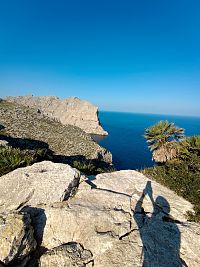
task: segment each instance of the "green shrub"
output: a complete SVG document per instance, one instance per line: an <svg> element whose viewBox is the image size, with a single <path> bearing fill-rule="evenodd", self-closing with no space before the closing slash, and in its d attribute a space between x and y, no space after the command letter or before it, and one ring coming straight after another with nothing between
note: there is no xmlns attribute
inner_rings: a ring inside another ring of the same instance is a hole
<svg viewBox="0 0 200 267"><path fill-rule="evenodd" d="M50 159L48 157L47 151L46 149L28 150L21 150L18 148L16 148L0 146L0 176L1 176L17 168L22 167L28 166L36 162L41 161L46 159Z"/></svg>
<svg viewBox="0 0 200 267"><path fill-rule="evenodd" d="M33 155L26 153L28 152L22 151L18 148L4 147L0 147L0 175L3 175L19 167L30 165L33 160L34 160Z"/></svg>
<svg viewBox="0 0 200 267"><path fill-rule="evenodd" d="M107 172L111 172L114 171L114 167L110 165L104 163L104 162L92 160L75 160L70 163L70 165L74 168L75 168L84 173L88 175L95 175L101 173Z"/></svg>

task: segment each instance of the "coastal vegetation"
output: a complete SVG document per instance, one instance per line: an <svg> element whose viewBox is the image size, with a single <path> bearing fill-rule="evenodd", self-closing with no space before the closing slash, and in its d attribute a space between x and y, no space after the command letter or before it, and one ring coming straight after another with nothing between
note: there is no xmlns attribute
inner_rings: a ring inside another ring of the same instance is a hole
<svg viewBox="0 0 200 267"><path fill-rule="evenodd" d="M0 176L9 173L9 172L21 167L25 167L33 164L34 163L46 160L50 160L54 162L68 163L68 164L82 172L88 175L94 175L105 172L111 172L115 170L113 166L105 162L97 160L89 160L83 157L73 157L65 158L55 155L49 150L44 148L32 149L26 149L14 148L10 146L0 146Z"/></svg>
<svg viewBox="0 0 200 267"><path fill-rule="evenodd" d="M74 167L87 174L95 174L114 170L112 163L112 157L111 153L93 141L89 134L86 133L81 129L75 126L69 125L62 125L59 121L50 118L42 114L36 110L3 100L0 100L0 115L1 119L0 128L0 140L8 143L8 146L0 146L0 175L7 173L19 167L27 166L39 161L46 160L69 164Z"/></svg>
<svg viewBox="0 0 200 267"><path fill-rule="evenodd" d="M18 168L28 166L36 162L37 162L50 159L46 149L28 150L29 149L23 150L18 149L20 148L13 148L9 146L0 146L0 176L1 176L8 173L13 170Z"/></svg>
<svg viewBox="0 0 200 267"><path fill-rule="evenodd" d="M177 141L181 140L184 136L184 129L175 126L174 123L170 123L166 120L167 121L160 121L154 125L146 129L144 137L146 138L149 145L150 150L153 152L152 156L155 161L158 162L165 162L174 158L179 154L180 147L178 142Z"/></svg>
<svg viewBox="0 0 200 267"><path fill-rule="evenodd" d="M200 136L184 137L184 130L175 126L167 121L163 122L162 121L145 130L145 137L150 144L150 150L153 151L153 158L158 164L153 167L144 169L142 172L147 176L168 187L192 203L194 207L195 214L191 213L188 214L189 220L200 222Z"/></svg>

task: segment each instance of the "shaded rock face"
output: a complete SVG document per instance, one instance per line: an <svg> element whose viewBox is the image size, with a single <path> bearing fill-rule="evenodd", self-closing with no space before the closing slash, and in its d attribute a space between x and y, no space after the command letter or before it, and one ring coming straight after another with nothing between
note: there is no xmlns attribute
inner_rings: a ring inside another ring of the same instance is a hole
<svg viewBox="0 0 200 267"><path fill-rule="evenodd" d="M32 96L19 96L17 97L8 97L7 100L13 102L26 106L33 108L52 118L58 119L64 125L68 124L76 126L82 128L86 132L91 134L106 135L108 134L100 125L98 117L98 108L86 101L81 100L76 97L72 97L62 100L57 97L51 96L36 97Z"/></svg>
<svg viewBox="0 0 200 267"><path fill-rule="evenodd" d="M69 125L65 125L48 117L43 114L37 112L37 110L32 109L13 103L5 101L0 101L0 124L3 128L2 130L3 136L0 135L0 139L6 139L12 146L30 149L45 148L54 153L54 157L57 157L59 162L69 163L71 159L75 160L81 158L81 160L95 160L104 162L109 164L112 163L112 156L110 152L93 141L91 137L81 129L75 126Z"/></svg>
<svg viewBox="0 0 200 267"><path fill-rule="evenodd" d="M21 211L30 215L34 229L34 236L37 241L38 249L44 249L39 260L41 266L65 266L69 267L73 266L118 267L126 266L127 267L139 266L158 267L176 267L190 266L195 267L199 266L200 225L196 223L187 222L187 211L193 211L193 207L189 202L178 196L170 190L147 178L143 175L135 171L128 170L101 174L96 176L90 177L81 176L78 188L76 194L63 201L48 200L43 199L44 204L30 203L26 206L22 201L22 207ZM58 184L52 183L51 189L52 193L57 190ZM66 173L61 171L61 176L66 176L70 170L66 168ZM16 199L15 193L11 196L11 201ZM45 172L44 177L40 174L40 180L45 180ZM36 163L34 168L40 168ZM60 169L56 169L57 174ZM35 172L36 177L38 172Z"/></svg>
<svg viewBox="0 0 200 267"><path fill-rule="evenodd" d="M20 262L20 266L25 266L29 259L28 255L36 248L36 242L33 236L33 229L31 223L30 216L27 214L12 213L8 214L0 215L0 261L5 264L12 264L13 266L17 266L17 263Z"/></svg>
<svg viewBox="0 0 200 267"><path fill-rule="evenodd" d="M43 203L50 204L56 202L63 201L69 198L74 192L78 186L80 178L80 172L73 168L68 165L60 163L53 163L50 161L44 161L24 168L19 168L1 177L0 182L0 212L4 212L10 210L18 209L24 205L32 205L32 206Z"/></svg>

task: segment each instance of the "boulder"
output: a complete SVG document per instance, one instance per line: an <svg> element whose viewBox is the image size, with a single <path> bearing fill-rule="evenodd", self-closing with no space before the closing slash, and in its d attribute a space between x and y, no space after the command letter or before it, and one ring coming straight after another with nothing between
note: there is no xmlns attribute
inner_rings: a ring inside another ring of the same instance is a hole
<svg viewBox="0 0 200 267"><path fill-rule="evenodd" d="M43 254L41 258L40 257L40 262L39 266L42 267L52 267L57 266L55 267L60 267L67 266L65 267L75 266L73 267L93 266L93 261L91 252L89 250L85 250L81 245L74 242L70 242L72 243L65 244L50 250Z"/></svg>
<svg viewBox="0 0 200 267"><path fill-rule="evenodd" d="M7 97L7 101L13 102L36 109L39 113L43 113L51 118L54 118L58 120L63 124L68 124L76 126L82 128L86 132L91 134L104 135L108 134L101 126L98 117L98 111L97 107L86 101L81 100L76 97L72 97L62 100L57 97L53 96L42 96L38 97L32 96L20 96L16 97Z"/></svg>
<svg viewBox="0 0 200 267"><path fill-rule="evenodd" d="M79 183L80 177L80 172L68 165L60 163L55 163L48 161L44 161L24 168L19 168L1 177L0 182L0 212L17 209L25 205L32 205L32 206L43 203L44 204L50 204L56 202L63 201L69 198L75 191Z"/></svg>
<svg viewBox="0 0 200 267"><path fill-rule="evenodd" d="M170 190L147 178L139 172L128 170L102 174L91 177L87 177L81 182L75 195L66 202L47 205L41 205L34 208L30 207L23 208L26 212L30 213L36 230L35 235L37 240L40 240L41 246L49 250L53 249L67 243L75 242L80 244L92 253L95 267L119 267L123 266L130 267L136 266L167 267L171 266L176 267L187 266L198 267L200 254L198 248L200 244L199 236L200 228L199 224L187 222L187 211L193 211L192 204L180 197Z"/></svg>
<svg viewBox="0 0 200 267"><path fill-rule="evenodd" d="M20 262L20 266L24 266L29 258L29 254L36 248L36 242L33 236L33 229L31 223L30 217L28 214L12 213L2 214L0 216L0 261L5 264L13 264L13 266L17 266L17 263Z"/></svg>
<svg viewBox="0 0 200 267"><path fill-rule="evenodd" d="M193 212L193 205L165 187L149 179L142 174L131 170L106 173L88 177L80 176L79 172L67 165L49 162L40 162L29 167L18 169L0 178L0 207L1 211L17 208L23 214L29 214L34 230L34 237L37 241L40 266L67 266L122 267L144 266L153 267L181 267L186 266L195 267L199 266L200 224L187 221L187 211ZM20 258L24 264L31 249L25 249L30 246L34 250L34 245L20 246L18 241L9 251L10 236L18 235L12 239L17 240L22 237L16 233L20 232L23 236L23 231L18 230L18 222L13 218L10 223L11 235L9 233L2 244L8 241L7 250L0 248L1 254L0 262L5 263ZM1 223L3 226L1 231L10 233L4 225L7 217L2 217ZM23 252L17 247L24 248ZM4 232L1 236L7 236Z"/></svg>
<svg viewBox="0 0 200 267"><path fill-rule="evenodd" d="M148 191L148 188L146 188L147 182L151 183L153 199L157 199L160 195L161 196L170 202L170 215L178 220L183 221L187 221L187 211L193 211L193 205L189 202L183 198L179 196L171 190L154 181L152 181L145 176L139 172L132 170L123 170L118 172L106 173L100 174L96 176L88 178L84 183L80 184L79 189L77 192L76 197L71 201L81 203L85 203L90 206L98 208L100 206L110 208L121 208L127 212L131 212L134 208L139 200L144 190ZM153 211L153 206L150 198L147 193L143 201L143 208L147 214L151 215Z"/></svg>

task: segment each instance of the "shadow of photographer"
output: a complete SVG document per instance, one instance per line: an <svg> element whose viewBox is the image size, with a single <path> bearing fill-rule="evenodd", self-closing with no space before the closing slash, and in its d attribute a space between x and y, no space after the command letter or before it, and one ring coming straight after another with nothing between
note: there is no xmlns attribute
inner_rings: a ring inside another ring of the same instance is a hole
<svg viewBox="0 0 200 267"><path fill-rule="evenodd" d="M151 181L148 181L139 200L137 201L134 212L134 218L138 226L143 247L142 252L141 259L143 267L182 267L187 265L180 257L180 253L181 235L177 223L181 223L173 219L170 215L170 206L167 200L163 197L159 196L154 200L153 196L153 192L151 184ZM144 210L144 199L148 196L151 202L153 207L153 211L151 215Z"/></svg>

